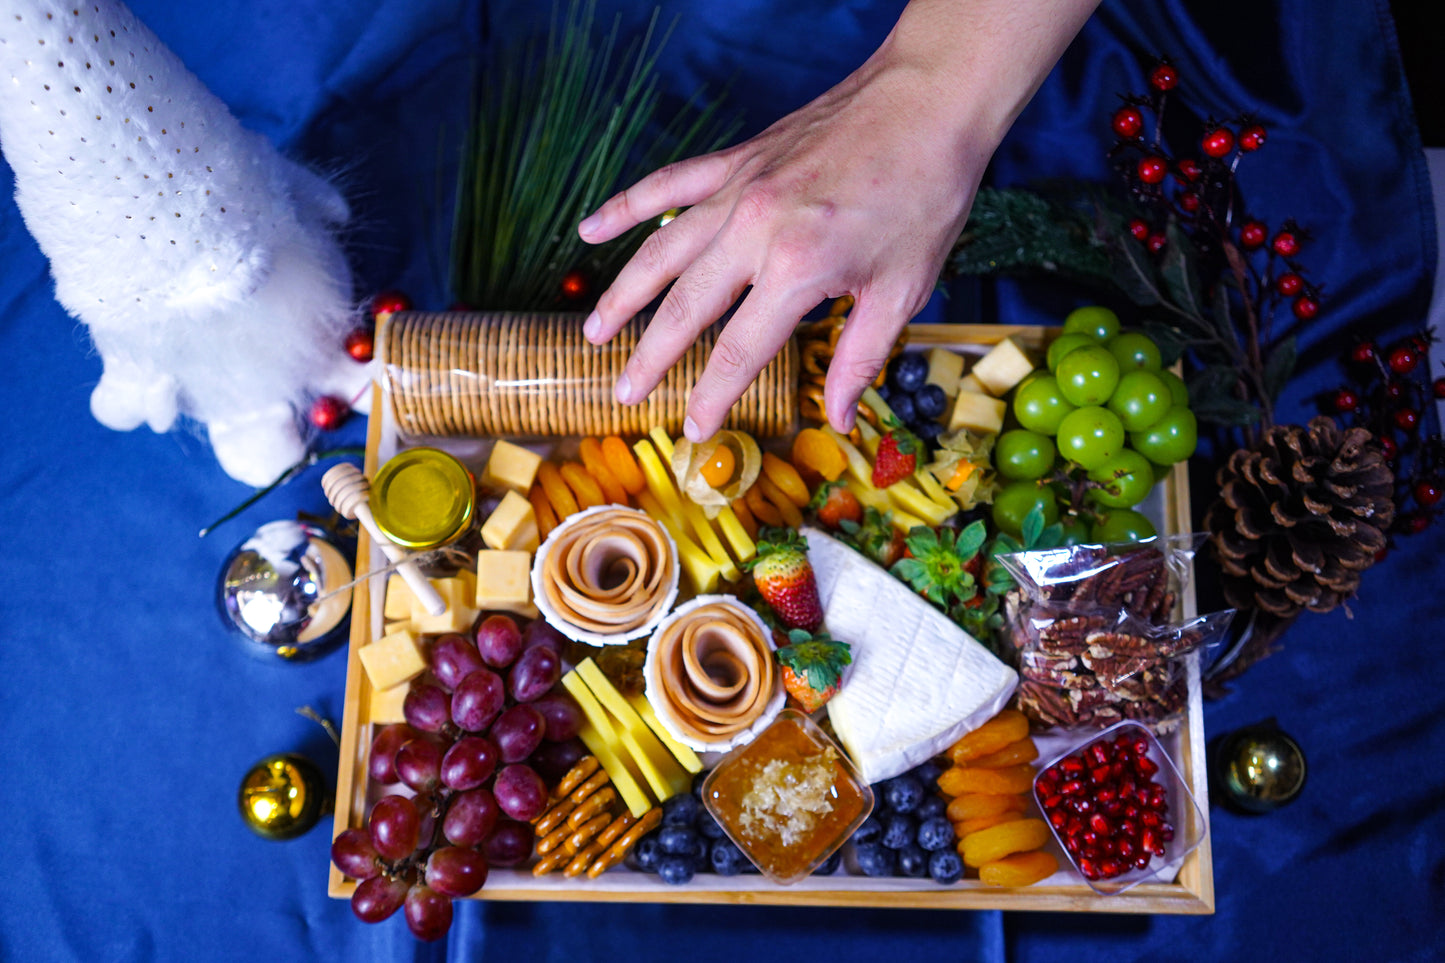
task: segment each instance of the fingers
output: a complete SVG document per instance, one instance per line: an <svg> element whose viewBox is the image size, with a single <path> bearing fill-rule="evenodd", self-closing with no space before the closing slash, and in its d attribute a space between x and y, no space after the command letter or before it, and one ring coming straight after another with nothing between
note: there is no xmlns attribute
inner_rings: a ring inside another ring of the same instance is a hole
<svg viewBox="0 0 1445 963"><path fill-rule="evenodd" d="M892 347L901 331L916 311L910 311L901 299L895 299L876 293L860 295L839 338L828 372L824 392L824 403L829 422L836 430L845 433L852 429L859 399L885 365Z"/></svg>
<svg viewBox="0 0 1445 963"><path fill-rule="evenodd" d="M611 240L640 223L659 216L672 208L691 206L716 193L728 177L730 164L724 154L715 153L670 164L650 174L635 184L609 199L595 212L578 225L579 236L586 242L595 244Z"/></svg>

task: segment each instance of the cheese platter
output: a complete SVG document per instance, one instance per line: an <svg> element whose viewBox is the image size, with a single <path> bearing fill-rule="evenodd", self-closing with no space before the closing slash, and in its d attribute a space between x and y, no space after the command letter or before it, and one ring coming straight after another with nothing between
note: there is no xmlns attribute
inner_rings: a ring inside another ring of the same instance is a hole
<svg viewBox="0 0 1445 963"><path fill-rule="evenodd" d="M445 389L377 385L364 470L370 478L402 452L441 450L465 466L494 497L477 510L494 528L473 522L468 557L455 576L432 579L462 621L414 622L403 584L368 538L358 549L357 571L377 573L355 586L334 836L361 829L378 801L394 790L374 777L373 740L403 717L404 676L423 677L429 644L449 633L475 634L474 618L485 610L566 627L556 610L559 597L592 614L596 598L577 599L562 576L584 568L588 553L615 540L620 509L588 508L611 513L591 541L550 536L582 513L587 481L572 475L575 512L564 518L545 497L549 466L589 465L614 433L631 438L640 481L628 500L643 519L653 514L678 552L674 560L656 555L645 532L625 552L640 573L662 572L657 606L680 617L681 629L656 618L622 630L564 632L560 682L586 715L581 738L619 794L612 806L619 835L658 817L667 795L690 785L732 841L745 844L736 816L704 787L720 785L724 764L765 736L834 756L884 812L892 784L949 753L1004 712L1016 690L1016 671L964 632L924 596L863 557L810 517L803 530L829 632L852 646L852 663L826 709L806 713L772 681L753 694L754 713L728 735L699 734L721 710L664 704L666 657L637 659L638 691L626 692L619 653L677 637L724 649L741 664L773 667L773 650L791 646L748 611L735 619L708 606L737 602L724 590L749 581L739 547L752 541L737 522L751 499L722 497L711 518L688 494L703 491L675 428L611 425L586 412L572 414L592 435L478 437L442 405L420 400L445 390L470 399L461 410L507 418L507 404L484 400L462 366L440 362ZM833 844L834 871L789 878L751 872L696 872L681 886L638 866L636 853L596 872L565 873L560 851L540 853L548 814L534 818L538 848L509 868L493 864L476 898L499 900L695 902L1132 913L1211 913L1214 907L1198 655L1178 658L1176 711L1150 751L1178 770L1170 791L1179 839L1137 885L1104 897L1081 875L1061 836L1035 845L1058 867L1027 887L990 885L972 863L962 879L941 884L929 875L871 874L854 825ZM998 325L912 325L903 351L929 357L930 376L964 380L966 369L983 388L972 412L955 400L939 420L945 429L1003 416L990 401L1002 375L994 347L1004 342L1030 366L1045 355L1059 330ZM1139 509L1164 537L1191 530L1186 465L1181 460L1166 471ZM769 384L756 408L740 410L734 423L758 435L759 455L737 448L737 462L785 462L801 425L764 411ZM1034 723L1037 760L1060 759L1099 730L1040 726ZM1031 784L1041 770L1023 763L1008 768L1029 782L1016 794L1031 807L1019 824L1048 818ZM1184 624L1197 616L1192 588L1185 578L1168 601L1170 621ZM814 357L805 343L779 376L783 384L805 383ZM930 511L931 477L895 509L904 518ZM350 899L359 881L332 864L329 892ZM840 451L876 459L876 438L848 446L840 435ZM784 474L758 469L774 495ZM700 625L686 625L687 607L709 613ZM855 479L848 484L866 500L879 492ZM367 672L388 647L387 667ZM806 422L810 402L804 385L801 408ZM651 471L676 481L659 487ZM553 785L546 811L558 808ZM940 799L970 799L964 790ZM788 499L774 497L780 517Z"/></svg>

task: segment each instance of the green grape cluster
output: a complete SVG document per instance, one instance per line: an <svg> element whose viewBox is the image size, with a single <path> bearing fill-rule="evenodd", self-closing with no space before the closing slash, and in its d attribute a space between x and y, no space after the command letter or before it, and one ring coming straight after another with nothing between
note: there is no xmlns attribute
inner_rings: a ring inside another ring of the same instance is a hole
<svg viewBox="0 0 1445 963"><path fill-rule="evenodd" d="M1174 464L1190 457L1197 444L1197 421L1188 406L1188 389L1178 376L1162 367L1158 346L1142 332L1121 332L1119 318L1108 308L1092 306L1077 309L1066 318L1061 335L1048 347L1045 369L1035 370L1015 388L1010 409L1019 427L1001 433L994 447L995 467L1006 483L993 502L993 520L1003 531L1017 535L1028 512L1038 506L1049 525L1059 518L1058 494L1053 487L1036 482L1061 468L1082 470L1095 485L1086 491L1097 519L1085 532L1080 522L1065 534L1073 540L1113 541L1130 540L1155 535L1152 524L1134 509Z"/></svg>

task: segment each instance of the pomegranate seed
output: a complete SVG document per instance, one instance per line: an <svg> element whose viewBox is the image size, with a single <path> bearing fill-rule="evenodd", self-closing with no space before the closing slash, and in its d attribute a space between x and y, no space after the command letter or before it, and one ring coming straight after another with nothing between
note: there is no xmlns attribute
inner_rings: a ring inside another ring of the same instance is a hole
<svg viewBox="0 0 1445 963"><path fill-rule="evenodd" d="M1156 811L1146 811L1141 813L1139 818L1142 826L1148 828L1157 828L1163 823L1162 816Z"/></svg>
<svg viewBox="0 0 1445 963"><path fill-rule="evenodd" d="M1100 742L1092 744L1087 751L1088 756L1093 760L1095 766L1105 766L1110 760L1109 747L1104 743Z"/></svg>
<svg viewBox="0 0 1445 963"><path fill-rule="evenodd" d="M1095 802L1101 806L1105 806L1114 801L1116 797L1115 791L1111 788L1101 788L1095 794Z"/></svg>
<svg viewBox="0 0 1445 963"><path fill-rule="evenodd" d="M1096 847L1098 851L1098 856L1110 856L1115 854L1116 850L1116 844L1113 838L1099 839Z"/></svg>
<svg viewBox="0 0 1445 963"><path fill-rule="evenodd" d="M1122 815L1127 820L1137 820L1140 814L1140 809L1135 805L1131 804L1125 806Z"/></svg>
<svg viewBox="0 0 1445 963"><path fill-rule="evenodd" d="M1168 842L1173 840L1175 833L1174 829L1171 824L1165 822L1159 829L1159 836L1163 841Z"/></svg>
<svg viewBox="0 0 1445 963"><path fill-rule="evenodd" d="M1117 859L1111 858L1106 858L1101 861L1099 865L1099 869L1102 875L1106 878L1112 878L1121 875L1124 870Z"/></svg>
<svg viewBox="0 0 1445 963"><path fill-rule="evenodd" d="M1052 780L1056 782L1062 778L1062 773L1058 764L1054 764L1045 769L1041 775L1041 780Z"/></svg>
<svg viewBox="0 0 1445 963"><path fill-rule="evenodd" d="M1085 847L1097 847L1100 840L1098 834L1091 829L1083 831L1078 838L1078 842Z"/></svg>
<svg viewBox="0 0 1445 963"><path fill-rule="evenodd" d="M1096 785L1102 785L1108 782L1112 778L1113 772L1112 766L1108 764L1103 764L1090 770L1089 774L1092 781Z"/></svg>
<svg viewBox="0 0 1445 963"><path fill-rule="evenodd" d="M1119 835L1128 838L1133 838L1139 836L1139 826L1137 822L1137 812L1131 815L1126 812L1125 818L1118 823L1116 828Z"/></svg>
<svg viewBox="0 0 1445 963"><path fill-rule="evenodd" d="M1078 779L1072 779L1062 784L1059 791L1063 795L1075 795L1083 791L1084 785L1082 781Z"/></svg>
<svg viewBox="0 0 1445 963"><path fill-rule="evenodd" d="M1161 842L1159 834L1155 829L1146 827L1140 834L1138 842L1141 849L1146 852L1153 853L1161 846Z"/></svg>
<svg viewBox="0 0 1445 963"><path fill-rule="evenodd" d="M1064 800L1062 795L1055 794L1048 797L1042 802L1045 809L1052 810L1058 809Z"/></svg>
<svg viewBox="0 0 1445 963"><path fill-rule="evenodd" d="M1150 743L1145 737L1139 737L1134 740L1131 747L1136 755L1141 757L1146 756L1150 748Z"/></svg>
<svg viewBox="0 0 1445 963"><path fill-rule="evenodd" d="M1084 772L1086 767L1082 760L1071 755L1059 764L1063 773L1076 776Z"/></svg>
<svg viewBox="0 0 1445 963"><path fill-rule="evenodd" d="M1136 854L1136 847L1134 842L1130 838L1125 838L1118 841L1115 848L1116 853L1121 859L1128 860L1132 860Z"/></svg>
<svg viewBox="0 0 1445 963"><path fill-rule="evenodd" d="M1078 860L1078 867L1081 874L1088 880L1096 880L1100 878L1098 869L1094 860L1087 858L1082 858Z"/></svg>
<svg viewBox="0 0 1445 963"><path fill-rule="evenodd" d="M1087 796L1080 796L1071 800L1072 810L1081 815L1086 815L1092 812L1094 805L1094 801Z"/></svg>
<svg viewBox="0 0 1445 963"><path fill-rule="evenodd" d="M1137 870L1143 870L1147 869L1152 859L1152 853L1146 851L1142 851L1135 856L1133 863L1133 868Z"/></svg>
<svg viewBox="0 0 1445 963"><path fill-rule="evenodd" d="M1133 778L1125 777L1120 783L1117 790L1119 800L1127 803L1130 799L1135 798L1137 785Z"/></svg>
<svg viewBox="0 0 1445 963"><path fill-rule="evenodd" d="M1067 820L1067 814L1062 810L1056 809L1049 813L1048 817L1050 824L1057 830L1062 830Z"/></svg>
<svg viewBox="0 0 1445 963"><path fill-rule="evenodd" d="M1064 844L1066 850L1073 856L1077 857L1086 850L1078 837L1066 837Z"/></svg>
<svg viewBox="0 0 1445 963"><path fill-rule="evenodd" d="M1106 815L1110 817L1118 816L1122 811L1124 807L1123 801L1117 798L1111 799L1107 804L1101 804L1099 808Z"/></svg>
<svg viewBox="0 0 1445 963"><path fill-rule="evenodd" d="M1136 772L1144 777L1152 776L1158 772L1159 768L1158 764L1148 757L1141 755L1136 764Z"/></svg>
<svg viewBox="0 0 1445 963"><path fill-rule="evenodd" d="M1083 821L1078 816L1071 816L1067 821L1065 827L1065 834L1072 836L1077 835L1083 831L1084 825Z"/></svg>
<svg viewBox="0 0 1445 963"><path fill-rule="evenodd" d="M1167 792L1164 786L1158 785L1153 785L1149 791L1149 799L1147 804L1151 809L1158 810L1167 810Z"/></svg>
<svg viewBox="0 0 1445 963"><path fill-rule="evenodd" d="M1113 831L1113 827L1109 820L1102 814L1096 813L1089 818L1088 824L1091 829L1102 837L1108 837Z"/></svg>

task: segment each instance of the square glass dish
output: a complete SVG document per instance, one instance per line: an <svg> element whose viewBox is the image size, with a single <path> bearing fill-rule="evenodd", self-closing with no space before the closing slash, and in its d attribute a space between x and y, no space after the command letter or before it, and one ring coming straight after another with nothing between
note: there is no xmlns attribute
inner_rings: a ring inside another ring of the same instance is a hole
<svg viewBox="0 0 1445 963"><path fill-rule="evenodd" d="M873 810L874 794L839 747L805 714L786 708L757 738L727 754L706 778L702 788L703 803L727 835L768 880L787 886L807 877L845 843Z"/></svg>
<svg viewBox="0 0 1445 963"><path fill-rule="evenodd" d="M1076 871L1094 891L1102 895L1116 895L1157 877L1169 878L1205 838L1205 818L1178 769L1148 727L1126 720L1088 737L1041 766L1034 780L1034 795L1057 842Z"/></svg>

